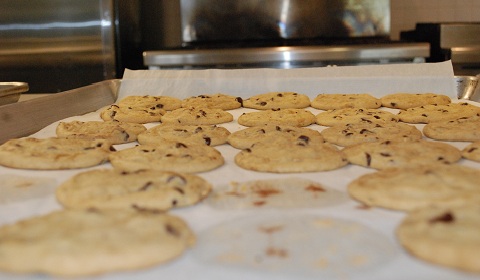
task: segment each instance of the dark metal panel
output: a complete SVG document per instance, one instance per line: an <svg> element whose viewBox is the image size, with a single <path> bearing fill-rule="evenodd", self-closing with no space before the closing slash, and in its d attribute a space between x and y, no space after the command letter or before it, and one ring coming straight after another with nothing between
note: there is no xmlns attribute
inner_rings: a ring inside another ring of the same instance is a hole
<svg viewBox="0 0 480 280"><path fill-rule="evenodd" d="M86 85L95 82L115 77L115 47L113 33L113 0L84 0L80 1L66 0L0 0L0 55L0 81L19 81L28 82L31 92L57 92Z"/></svg>

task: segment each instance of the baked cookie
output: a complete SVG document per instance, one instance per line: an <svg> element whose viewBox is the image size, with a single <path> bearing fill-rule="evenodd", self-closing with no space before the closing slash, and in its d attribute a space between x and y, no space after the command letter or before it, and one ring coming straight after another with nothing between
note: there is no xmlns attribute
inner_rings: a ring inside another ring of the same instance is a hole
<svg viewBox="0 0 480 280"><path fill-rule="evenodd" d="M72 121L70 122L60 122L55 130L58 137L73 138L105 139L112 144L122 144L132 142L137 140L137 135L147 130L144 125L133 123L126 123L115 121L89 121L85 122L81 121Z"/></svg>
<svg viewBox="0 0 480 280"><path fill-rule="evenodd" d="M46 215L34 217L11 224L2 226L0 230L0 271L16 273L43 273L65 277L98 275L105 273L145 268L169 261L182 255L184 251L195 243L195 235L185 222L178 217L157 211L121 209L107 210L90 209L88 210L70 210L56 211Z"/></svg>
<svg viewBox="0 0 480 280"><path fill-rule="evenodd" d="M315 115L308 110L300 109L273 109L271 110L267 110L247 113L243 113L237 120L239 124L250 127L255 126L259 126L268 124L281 125L288 125L292 126L301 127L307 126L315 123Z"/></svg>
<svg viewBox="0 0 480 280"><path fill-rule="evenodd" d="M235 156L234 160L237 165L245 169L263 172L284 173L325 171L337 169L343 167L348 163L341 151L332 145L324 143L313 143L301 136L294 141L290 139L280 138L273 138L268 142L258 142L254 144L249 148L241 151Z"/></svg>
<svg viewBox="0 0 480 280"><path fill-rule="evenodd" d="M321 131L322 136L324 137L325 141L334 144L345 147L366 142L378 142L382 141L401 142L407 142L416 141L422 139L422 133L415 126L402 123L391 122L381 123L362 122L360 123L353 123L329 127Z"/></svg>
<svg viewBox="0 0 480 280"><path fill-rule="evenodd" d="M470 204L457 207L429 207L410 212L403 220L396 230L396 235L404 248L414 256L426 261L436 264L469 272L480 273L480 227L480 206L477 204Z"/></svg>
<svg viewBox="0 0 480 280"><path fill-rule="evenodd" d="M243 101L241 97L237 97L225 94L217 93L219 94L206 94L190 97L182 100L182 107L188 108L189 107L202 107L219 109L226 110L230 110L239 108L243 106Z"/></svg>
<svg viewBox="0 0 480 280"><path fill-rule="evenodd" d="M30 137L22 138L12 139L0 146L0 165L13 168L22 169L53 170L83 168L99 165L108 161L108 156L113 149L109 143L103 140L56 138L55 137L42 139Z"/></svg>
<svg viewBox="0 0 480 280"><path fill-rule="evenodd" d="M119 107L128 107L133 108L148 109L152 110L157 109L167 110L168 111L177 109L181 107L182 101L178 98L167 96L157 96L146 95L142 96L128 96L124 98L117 103Z"/></svg>
<svg viewBox="0 0 480 280"><path fill-rule="evenodd" d="M365 122L398 122L398 117L394 114L390 112L379 109L350 108L345 108L341 109L335 109L320 113L316 115L316 123L320 125L327 126L342 125L350 123Z"/></svg>
<svg viewBox="0 0 480 280"><path fill-rule="evenodd" d="M115 121L131 123L137 123L141 124L155 122L159 122L161 118L166 112L164 109L160 109L156 107L148 108L143 108L125 107L114 104L107 107L100 112L100 117L105 121Z"/></svg>
<svg viewBox="0 0 480 280"><path fill-rule="evenodd" d="M179 141L184 143L203 144L214 146L225 144L230 133L226 128L217 126L203 125L188 125L166 124L161 124L147 130L146 132L142 133L138 136L138 142L143 145L148 144L156 145L166 140L175 141Z"/></svg>
<svg viewBox="0 0 480 280"><path fill-rule="evenodd" d="M349 162L358 165L378 169L383 169L393 167L411 166L420 164L439 163L451 164L456 162L461 159L461 155L460 150L453 146L446 143L438 142L434 142L419 140L420 141L402 142L393 142L389 141L377 142L363 143L347 147L342 150Z"/></svg>
<svg viewBox="0 0 480 280"><path fill-rule="evenodd" d="M447 207L480 202L480 193L479 170L461 165L433 164L427 165L419 165L406 167L390 168L364 175L352 181L348 186L348 192L351 197L369 206L374 206L398 210L410 211L417 208L429 206L442 206Z"/></svg>
<svg viewBox="0 0 480 280"><path fill-rule="evenodd" d="M423 106L426 105L445 105L451 103L451 99L447 95L430 93L395 93L393 94L389 94L382 97L380 99L382 106L390 108L401 109L405 109Z"/></svg>
<svg viewBox="0 0 480 280"><path fill-rule="evenodd" d="M473 143L472 143L465 147L461 152L461 154L463 158L478 162L480 162L480 141L478 141Z"/></svg>
<svg viewBox="0 0 480 280"><path fill-rule="evenodd" d="M381 107L381 101L377 98L367 93L349 94L339 94L320 94L315 97L311 102L311 107L318 109L324 110L328 110L348 108L354 108L375 109Z"/></svg>
<svg viewBox="0 0 480 280"><path fill-rule="evenodd" d="M95 208L100 209L126 209L134 206L142 209L157 210L167 210L174 207L180 207L192 205L202 200L207 196L211 189L211 185L206 181L200 177L192 174L184 174L167 171L162 171L142 170L131 173L104 169L102 170L94 170L80 173L72 177L57 188L56 193L57 200L66 208L83 209Z"/></svg>
<svg viewBox="0 0 480 280"><path fill-rule="evenodd" d="M243 107L248 108L263 110L274 109L285 109L289 108L300 109L310 106L310 100L308 96L304 94L300 94L295 92L271 92L267 93L255 95L243 101Z"/></svg>
<svg viewBox="0 0 480 280"><path fill-rule="evenodd" d="M319 131L307 128L284 125L280 125L266 124L266 125L251 127L236 131L229 135L227 139L228 143L235 148L240 149L245 149L251 147L254 143L264 141L270 141L270 139L279 137L291 139L293 142L299 137L303 137L309 141L316 143L323 143L324 141Z"/></svg>
<svg viewBox="0 0 480 280"><path fill-rule="evenodd" d="M459 119L459 118L475 116L480 116L480 107L475 106L465 102L463 103L452 103L444 105L428 105L402 110L399 111L397 115L402 122L413 123L426 123L449 120Z"/></svg>
<svg viewBox="0 0 480 280"><path fill-rule="evenodd" d="M129 172L134 172L139 170L148 169L166 171L185 172L189 173L209 171L218 167L224 164L224 159L220 152L212 147L202 144L185 144L181 142L166 141L158 145L142 145L122 150L111 154L109 158L112 165L119 170Z"/></svg>
<svg viewBox="0 0 480 280"><path fill-rule="evenodd" d="M227 123L233 121L233 115L221 109L205 108L200 108L190 107L188 108L181 108L171 111L169 111L162 116L161 121L163 123L170 124L193 125L212 125L216 124Z"/></svg>
<svg viewBox="0 0 480 280"><path fill-rule="evenodd" d="M475 116L458 118L457 119L449 120L437 121L426 124L423 128L423 132L425 136L436 140L449 141L462 141L467 142L480 141L480 116L476 115Z"/></svg>

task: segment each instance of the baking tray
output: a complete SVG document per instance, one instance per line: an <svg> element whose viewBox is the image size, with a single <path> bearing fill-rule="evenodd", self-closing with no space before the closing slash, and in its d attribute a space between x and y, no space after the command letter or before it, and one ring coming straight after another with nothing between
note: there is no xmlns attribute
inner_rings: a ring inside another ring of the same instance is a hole
<svg viewBox="0 0 480 280"><path fill-rule="evenodd" d="M28 84L24 82L0 82L0 106L3 105L17 102L19 100L20 96L23 92L28 92L29 88Z"/></svg>
<svg viewBox="0 0 480 280"><path fill-rule="evenodd" d="M48 125L56 121L69 117L77 115L82 115L97 110L103 106L109 105L115 102L121 82L117 79L104 81L83 87L42 97L6 105L0 107L0 126L2 129L0 136L0 144L1 144L12 138L24 137L38 131Z"/></svg>

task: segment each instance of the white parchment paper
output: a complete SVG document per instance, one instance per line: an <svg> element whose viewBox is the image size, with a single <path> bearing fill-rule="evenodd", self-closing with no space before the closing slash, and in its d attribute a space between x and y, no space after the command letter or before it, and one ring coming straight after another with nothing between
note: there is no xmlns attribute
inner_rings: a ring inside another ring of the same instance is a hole
<svg viewBox="0 0 480 280"><path fill-rule="evenodd" d="M434 92L456 97L452 66L449 61L444 63L342 67L279 70L273 69L227 70L170 70L126 71L123 79L118 98L122 98L129 95L167 95L182 98L207 93L221 92L238 95L245 97L269 91L295 91L308 94L311 98L320 93L345 93L368 92L378 96L399 91L412 92ZM411 257L398 245L395 235L395 228L404 216L404 212L375 208L364 208L354 201L349 199L343 203L326 207L298 209L281 209L269 210L290 215L317 215L350 221L364 225L384 236L399 250L400 254L390 261L364 273L347 276L341 274L321 279L335 279L376 280L433 279L439 280L456 279L466 280L478 279L478 275L469 274L433 265ZM143 279L218 280L231 279L235 280L312 279L298 276L284 275L274 275L246 269L232 269L227 267L213 266L203 263L193 256L190 250L172 262L131 272L115 273L92 277L86 279ZM287 174L262 173L242 169L234 164L234 157L239 151L228 145L215 146L225 158L225 165L215 170L198 174L210 182L216 188L235 182L265 179L286 179L292 177L297 177L317 182L328 188L341 192L347 197L347 185L356 177L376 171L364 167L349 165L337 170L322 172ZM170 213L181 217L199 234L218 224L251 215L263 215L262 209L219 209L212 207L206 202L194 206L171 210ZM0 200L0 225L9 224L27 218L51 212L62 208L55 199L54 191L34 197L28 197L4 203ZM12 169L0 166L0 176L18 176L51 180L58 186L75 174L92 169L111 168L109 163L86 169L50 171L33 171ZM241 114L248 110L243 108L230 111L234 117L234 122L222 125L232 132L243 128L236 121ZM21 279L55 279L42 275L29 275L17 276L0 272L0 280ZM58 121L31 136L42 138L54 136ZM99 111L80 116L72 116L65 121L79 120L83 121L100 120ZM480 163L464 160L458 163L480 169ZM450 143L461 149L467 143ZM312 124L311 128L321 131L323 127ZM117 145L120 150L135 144ZM312 112L319 113L314 108L309 108ZM157 124L146 124L150 127Z"/></svg>
<svg viewBox="0 0 480 280"><path fill-rule="evenodd" d="M378 97L389 93L402 92L423 93L427 92L443 94L456 98L456 88L452 66L450 61L438 63L352 66L291 69L257 69L223 70L216 69L194 70L125 70L119 94L119 98L131 95L158 95L175 96L181 98L203 94L220 92L244 97L272 91L293 91L306 94L313 97L320 93L370 93Z"/></svg>

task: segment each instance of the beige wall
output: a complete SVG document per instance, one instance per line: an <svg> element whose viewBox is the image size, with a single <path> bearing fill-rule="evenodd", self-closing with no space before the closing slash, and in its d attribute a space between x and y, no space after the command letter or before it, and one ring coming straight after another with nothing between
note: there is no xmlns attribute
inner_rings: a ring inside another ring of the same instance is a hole
<svg viewBox="0 0 480 280"><path fill-rule="evenodd" d="M417 22L480 22L480 0L391 0L391 35L392 39L399 39L400 31L413 30Z"/></svg>

